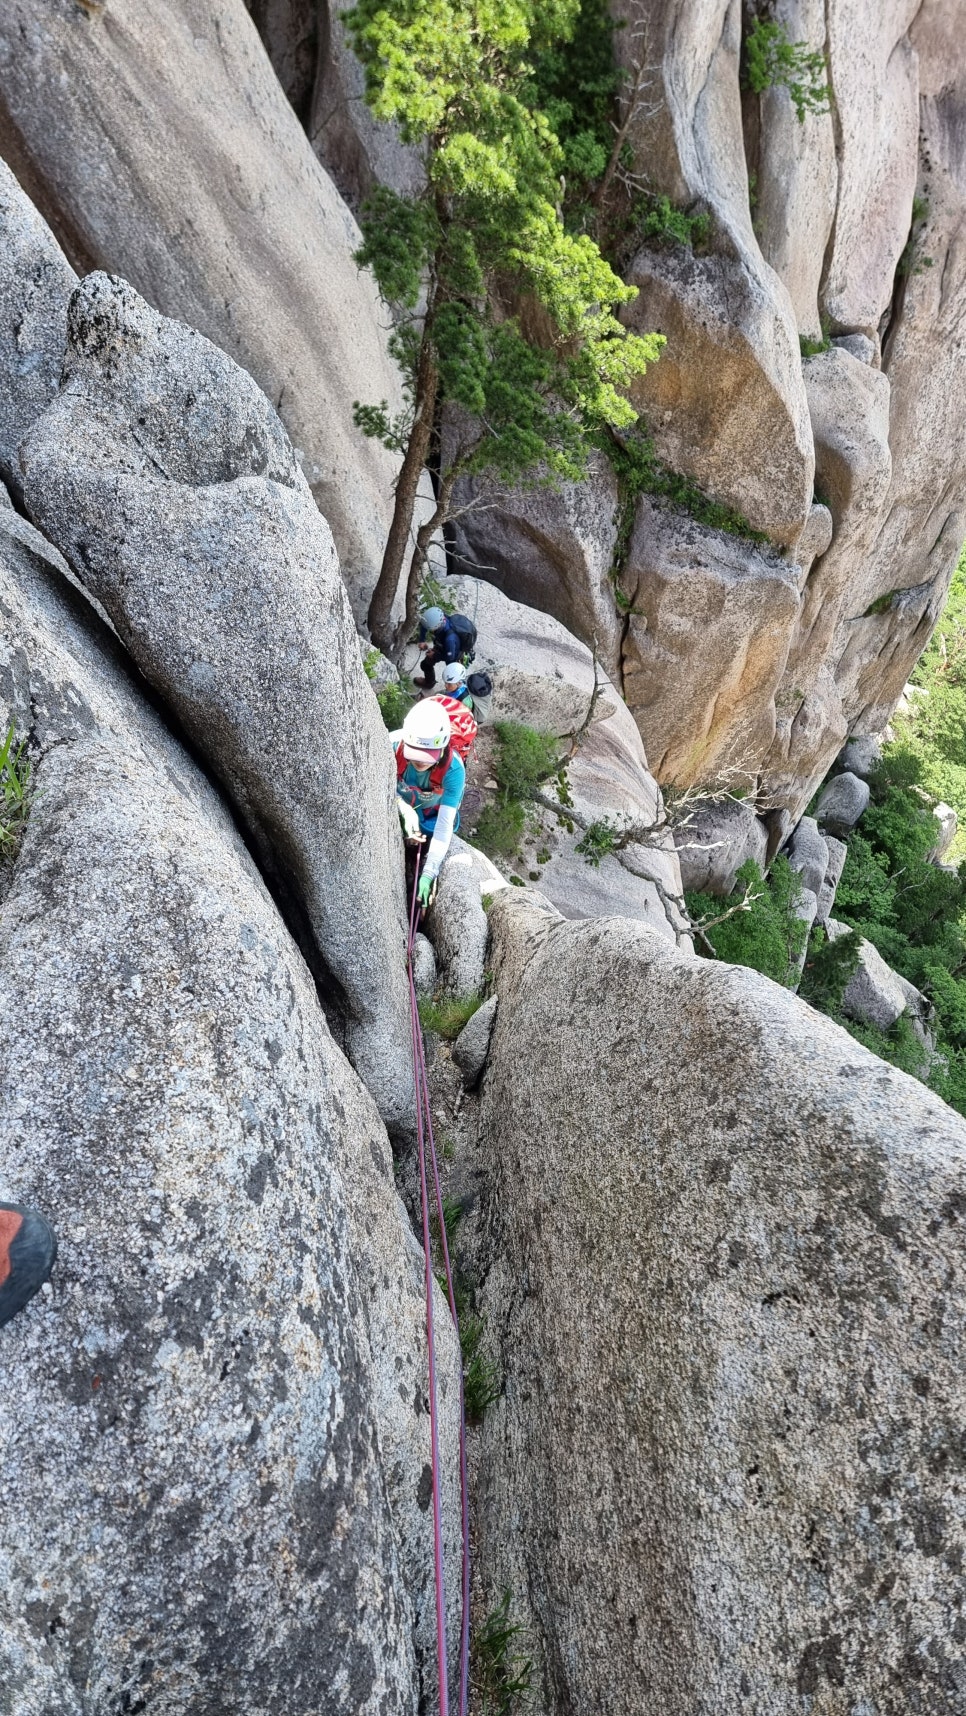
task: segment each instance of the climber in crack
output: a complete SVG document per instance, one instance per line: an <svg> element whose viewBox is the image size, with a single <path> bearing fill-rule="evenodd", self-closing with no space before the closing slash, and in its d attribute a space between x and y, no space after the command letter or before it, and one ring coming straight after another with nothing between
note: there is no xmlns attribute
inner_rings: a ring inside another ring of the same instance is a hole
<svg viewBox="0 0 966 1716"><path fill-rule="evenodd" d="M418 902L424 908L431 904L440 870L459 822L459 811L465 787L465 767L452 742L451 719L440 701L429 699L415 705L406 715L402 728L390 735L396 758L398 807L407 846L414 851L429 839L429 846L421 868L418 886Z"/></svg>

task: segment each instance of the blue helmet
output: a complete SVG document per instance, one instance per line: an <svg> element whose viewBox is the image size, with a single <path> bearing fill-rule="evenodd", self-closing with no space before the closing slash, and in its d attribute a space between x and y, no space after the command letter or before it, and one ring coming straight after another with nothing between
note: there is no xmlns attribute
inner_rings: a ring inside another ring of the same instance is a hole
<svg viewBox="0 0 966 1716"><path fill-rule="evenodd" d="M421 623L429 632L435 632L445 624L445 615L441 608L433 606L424 611L421 617Z"/></svg>

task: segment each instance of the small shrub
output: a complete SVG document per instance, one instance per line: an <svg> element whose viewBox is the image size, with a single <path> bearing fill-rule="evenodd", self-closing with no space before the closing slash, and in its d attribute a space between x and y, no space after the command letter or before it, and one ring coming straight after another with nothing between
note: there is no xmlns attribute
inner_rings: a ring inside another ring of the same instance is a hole
<svg viewBox="0 0 966 1716"><path fill-rule="evenodd" d="M401 728L406 715L416 699L401 682L393 682L376 689L375 693L385 726L391 733Z"/></svg>
<svg viewBox="0 0 966 1716"><path fill-rule="evenodd" d="M638 233L645 239L672 240L689 248L700 247L707 243L710 233L710 216L705 210L692 213L674 206L666 195L643 199L634 212L634 224Z"/></svg>
<svg viewBox="0 0 966 1716"><path fill-rule="evenodd" d="M10 864L19 849L29 813L32 796L32 767L26 753L26 741L16 744L15 729L11 723L0 748L0 861Z"/></svg>
<svg viewBox="0 0 966 1716"><path fill-rule="evenodd" d="M880 616L889 612L892 608L898 592L893 590L883 594L870 603L863 613L863 618Z"/></svg>
<svg viewBox="0 0 966 1716"><path fill-rule="evenodd" d="M687 512L698 522L760 544L768 543L767 535L754 529L742 514L711 499L690 479L672 470L657 457L651 436L642 431L624 436L618 441L614 436L602 437L597 444L606 454L617 479L619 494L618 534L614 554L615 582L628 550L638 496L649 494ZM631 608L630 599L618 588L617 603L625 612Z"/></svg>
<svg viewBox="0 0 966 1716"><path fill-rule="evenodd" d="M927 198L917 194L913 200L908 238L896 266L897 277L903 278L919 274L933 266L933 259L921 253L922 230L930 212L930 206Z"/></svg>
<svg viewBox="0 0 966 1716"><path fill-rule="evenodd" d="M583 857L588 865L598 868L602 858L614 852L617 848L617 830L611 819L603 818L591 823L575 846L575 851Z"/></svg>
<svg viewBox="0 0 966 1716"><path fill-rule="evenodd" d="M511 857L517 853L526 825L526 805L551 777L557 776L562 802L566 791L565 777L558 760L558 742L554 736L514 721L498 721L494 727L497 743L492 767L498 784L497 796L484 809L477 821L475 835L476 842L489 857Z"/></svg>
<svg viewBox="0 0 966 1716"><path fill-rule="evenodd" d="M763 17L756 17L746 39L746 83L750 89L759 94L772 87L782 87L788 90L800 124L804 122L807 113L819 114L830 110L831 90L826 80L827 72L825 57L821 50L810 50L804 41L791 42L783 25Z"/></svg>
<svg viewBox="0 0 966 1716"><path fill-rule="evenodd" d="M810 340L805 332L798 335L798 346L803 357L822 357L822 352L830 352L832 348L832 336L826 320L822 316L822 338L818 340Z"/></svg>
<svg viewBox="0 0 966 1716"><path fill-rule="evenodd" d="M472 1655L474 1688L478 1696L482 1716L515 1716L531 1685L532 1663L518 1648L524 1635L522 1627L509 1619L511 1593L508 1588L473 1636Z"/></svg>
<svg viewBox="0 0 966 1716"><path fill-rule="evenodd" d="M475 994L456 998L446 997L420 998L418 1004L420 1020L424 1030L437 1034L445 1040L454 1040L467 1022L482 1004L482 994Z"/></svg>
<svg viewBox="0 0 966 1716"><path fill-rule="evenodd" d="M519 801L498 799L484 807L477 822L474 836L476 844L491 858L502 857L511 857L516 853L523 835L526 819L524 807Z"/></svg>
<svg viewBox="0 0 966 1716"><path fill-rule="evenodd" d="M522 723L504 720L494 724L498 745L492 769L504 796L521 802L528 799L559 769L558 742L552 734L536 730Z"/></svg>
<svg viewBox="0 0 966 1716"><path fill-rule="evenodd" d="M844 993L858 966L860 954L860 937L853 931L830 941L823 929L819 928L814 931L797 993L818 1010L839 1020Z"/></svg>

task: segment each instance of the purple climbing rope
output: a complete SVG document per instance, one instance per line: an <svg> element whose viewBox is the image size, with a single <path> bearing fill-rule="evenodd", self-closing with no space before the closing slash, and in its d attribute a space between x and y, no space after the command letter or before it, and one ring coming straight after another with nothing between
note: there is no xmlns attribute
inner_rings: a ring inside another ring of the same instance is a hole
<svg viewBox="0 0 966 1716"><path fill-rule="evenodd" d="M421 915L417 894L421 858L417 855L410 912L407 957L412 1031L417 1134L425 1272L426 1318L429 1364L429 1390L435 1587L440 1716L449 1716L449 1682L445 1606L445 1576L441 1513L441 1493L429 1196L427 1166L428 1147L450 1313L459 1339L459 1326L444 1217L440 1176L433 1132L425 1049L419 1017L413 966L414 941ZM468 1704L469 1652L469 1584L470 1570L465 1398L461 1364L459 1376L459 1441L462 1549L459 1716L466 1716Z"/></svg>

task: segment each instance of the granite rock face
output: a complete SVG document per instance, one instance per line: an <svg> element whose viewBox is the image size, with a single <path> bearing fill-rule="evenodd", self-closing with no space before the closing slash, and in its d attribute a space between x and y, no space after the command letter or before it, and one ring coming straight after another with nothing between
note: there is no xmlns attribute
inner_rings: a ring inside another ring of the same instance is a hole
<svg viewBox="0 0 966 1716"><path fill-rule="evenodd" d="M479 1566L490 1591L512 1588L537 1659L535 1712L640 1710L642 1693L661 1716L817 1711L916 1709L951 1716L966 1702L961 1603L966 1524L956 1489L962 1459L966 1124L918 1083L887 1066L787 992L751 971L681 957L647 930L624 922L566 923L540 901L508 890L490 910L498 1007L482 1101L487 1267L483 1298L504 1368L504 1393L483 1424Z"/></svg>
<svg viewBox="0 0 966 1716"><path fill-rule="evenodd" d="M681 517L645 497L641 498L620 585L630 606L622 652L622 689L641 733L651 767L658 780L684 786L710 783L732 772L729 784L748 786L747 761L769 747L776 730L776 700L800 603L798 567L775 553Z"/></svg>
<svg viewBox="0 0 966 1716"><path fill-rule="evenodd" d="M448 528L452 559L460 573L485 579L514 600L553 616L596 654L609 673L619 661L622 618L615 603L612 573L618 526L618 493L616 480L603 454L594 453L585 479L553 489L506 493L483 479L464 479L459 486L459 504L469 508Z"/></svg>
<svg viewBox="0 0 966 1716"><path fill-rule="evenodd" d="M653 501L644 496L629 554L622 533L594 527L619 594L611 613L609 579L597 577L593 553L572 554L572 505L557 495L543 498L531 530L525 496L506 497L473 521L472 561L509 595L536 601L587 637L590 617L609 675L635 712L655 777L665 784L712 783L722 769L740 768L762 811L780 808L794 825L848 737L881 732L939 613L966 529L966 385L966 84L958 51L959 12L945 0L897 0L878 10L856 0L781 0L766 13L794 41L824 55L830 109L798 117L788 89L774 86L755 96L741 86L741 47L753 14L729 0L699 6L661 0L620 0L615 41L639 186L687 215L707 217L706 232L690 246L660 232L648 238L626 266L639 295L623 312L631 326L666 333L668 346L633 391L643 427L664 463L782 549L785 592L765 586L771 554L734 520L726 531L699 524L680 506L655 533ZM611 474L594 466L585 485L584 511L609 515ZM700 559L674 597L665 589L665 568L689 557L700 538Z"/></svg>
<svg viewBox="0 0 966 1716"><path fill-rule="evenodd" d="M346 1049L394 1128L407 1124L412 1102L401 851L396 824L391 753L377 705L367 682L330 532L317 510L281 423L251 378L199 334L157 315L125 284L100 273L88 277L71 300L64 386L21 450L27 507L113 620L126 646L225 784L270 865L307 915L335 1016L344 1016Z"/></svg>
<svg viewBox="0 0 966 1716"><path fill-rule="evenodd" d="M105 1716L134 1703L202 1716L215 1688L235 1712L409 1712L432 1680L432 1551L423 1493L429 1451L420 1255L394 1188L389 1143L372 1101L331 1039L311 980L219 795L132 681L116 639L89 606L57 555L24 520L0 516L0 707L30 747L35 792L24 844L0 906L0 1129L4 1192L39 1204L59 1232L59 1260L51 1287L3 1332L7 1362L19 1380L0 1405L2 1516L0 1520L0 1703L18 1716ZM446 1470L455 1472L455 1343L439 1307ZM449 1550L458 1513L451 1484L445 1500Z"/></svg>
<svg viewBox="0 0 966 1716"><path fill-rule="evenodd" d="M4 162L0 160L0 475L19 498L21 489L18 449L21 439L56 392L66 340L66 309L77 279L59 246Z"/></svg>
<svg viewBox="0 0 966 1716"><path fill-rule="evenodd" d="M302 460L313 495L333 531L345 580L361 617L375 581L391 511L397 459L354 429L354 400L402 404L401 378L386 349L386 316L372 281L351 259L360 242L359 228L320 163L281 88L242 0L160 0L148 10L136 0L78 5L72 0L8 0L0 12L0 149L81 274L100 267L127 278L159 311L194 326L244 366L279 410Z"/></svg>
<svg viewBox="0 0 966 1716"><path fill-rule="evenodd" d="M615 33L615 50L630 91L638 61L654 68L647 96L632 119L628 140L638 172L654 192L666 194L674 205L706 209L711 228L705 255L674 243L646 246L633 261L628 276L640 294L624 313L631 326L662 331L670 337L666 351L635 388L634 401L642 407L661 456L724 504L735 508L775 542L793 545L801 534L812 499L814 460L793 306L786 287L763 257L751 224L739 85L741 11L727 0L696 7L683 0L619 0L613 10L624 26Z"/></svg>

